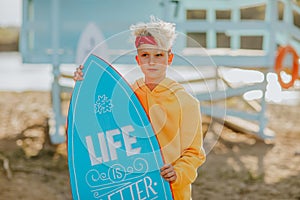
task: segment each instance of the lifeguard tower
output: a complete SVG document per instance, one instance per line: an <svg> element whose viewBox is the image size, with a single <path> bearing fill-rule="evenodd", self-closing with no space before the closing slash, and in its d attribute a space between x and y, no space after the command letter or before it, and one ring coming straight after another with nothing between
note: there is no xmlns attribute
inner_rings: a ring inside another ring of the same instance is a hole
<svg viewBox="0 0 300 200"><path fill-rule="evenodd" d="M266 74L272 71L276 61L278 46L290 45L299 55L300 51L300 27L295 25L295 16L300 16L300 7L288 0L204 0L200 1L192 0L130 0L124 1L112 0L108 1L90 0L86 1L74 0L55 1L23 0L23 21L20 39L20 49L24 63L50 63L53 67L52 102L53 108L53 117L50 136L52 143L60 143L65 141L65 131L66 117L62 112L61 104L62 100L62 93L72 91L72 87L64 85L61 80L65 77L62 71L62 66L67 65L74 71L78 64L78 45L84 30L91 30L95 35L86 40L85 53L91 50L103 39L109 42L105 54L115 65L135 65L132 48L124 37L130 25L140 21L148 21L150 15L176 23L178 33L180 33L174 49L176 56L173 64L178 73L188 75L179 81L194 89L193 93L202 103L202 113L217 119L233 117L253 122L258 126L252 133L263 139L269 139L275 137L266 133L267 120L265 114L265 109ZM260 71L262 75L262 79L256 82L234 85L224 79L220 72L229 68ZM226 99L243 95L252 91L260 91L261 95L255 105L251 104L252 111L235 109L239 106L228 107L224 104ZM254 19L244 14L245 10L252 9L259 7L262 14ZM204 81L214 83L206 87L207 90L197 90L197 84ZM192 68L201 72L201 76L191 76ZM258 46L249 45L254 43Z"/></svg>

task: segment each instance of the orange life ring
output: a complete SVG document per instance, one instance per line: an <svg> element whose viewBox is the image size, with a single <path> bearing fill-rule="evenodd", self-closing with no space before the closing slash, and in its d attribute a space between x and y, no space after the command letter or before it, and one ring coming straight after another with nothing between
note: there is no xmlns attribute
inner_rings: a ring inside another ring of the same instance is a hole
<svg viewBox="0 0 300 200"><path fill-rule="evenodd" d="M298 77L299 59L299 57L293 47L289 46L284 46L286 47L281 47L279 48L275 63L275 68L274 66L275 72L277 73L279 84L280 82L281 87L287 89L292 86L293 86L295 81ZM283 60L288 53L292 54L293 58L292 75L291 73L292 78L290 82L287 83L283 82L282 77L281 79L280 73L282 70L282 64Z"/></svg>

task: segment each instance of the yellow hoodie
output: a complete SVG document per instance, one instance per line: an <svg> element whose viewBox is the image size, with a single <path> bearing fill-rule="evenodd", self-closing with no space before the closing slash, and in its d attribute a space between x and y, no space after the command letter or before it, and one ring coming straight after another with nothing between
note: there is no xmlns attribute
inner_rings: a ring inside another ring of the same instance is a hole
<svg viewBox="0 0 300 200"><path fill-rule="evenodd" d="M140 79L135 82L132 87L149 117L154 130L157 136L165 163L171 163L176 171L177 177L176 181L171 184L175 200L180 200L191 199L191 183L197 178L197 170L200 165L204 163L206 157L203 147L203 137L199 101L186 92L182 86L176 82L168 78L166 78L151 91L145 84L144 80Z"/></svg>

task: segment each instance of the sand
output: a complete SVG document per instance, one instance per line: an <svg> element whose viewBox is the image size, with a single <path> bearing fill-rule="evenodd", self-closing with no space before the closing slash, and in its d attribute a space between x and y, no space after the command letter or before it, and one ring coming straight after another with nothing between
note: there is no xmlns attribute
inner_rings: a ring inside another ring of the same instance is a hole
<svg viewBox="0 0 300 200"><path fill-rule="evenodd" d="M206 163L199 169L199 175L193 186L193 199L199 199L218 200L222 199L234 200L253 199L257 200L270 199L278 199L300 200L300 123L299 106L293 106L273 104L269 104L267 108L267 115L269 119L268 127L276 132L276 137L272 144L267 144L262 141L241 133L237 133L226 127L222 127L222 132L216 143L208 154ZM51 97L49 92L0 92L0 189L0 199L27 200L71 200L65 144L55 146L50 144L47 133L49 128L47 122L51 112ZM213 133L208 132L207 138L211 137Z"/></svg>

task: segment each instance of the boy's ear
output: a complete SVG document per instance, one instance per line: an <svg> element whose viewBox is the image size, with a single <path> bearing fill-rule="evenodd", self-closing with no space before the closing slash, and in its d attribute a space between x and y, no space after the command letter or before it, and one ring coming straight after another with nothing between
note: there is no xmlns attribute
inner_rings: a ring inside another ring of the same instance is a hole
<svg viewBox="0 0 300 200"><path fill-rule="evenodd" d="M168 58L168 64L169 66L172 62L174 57L174 54L173 53L169 53Z"/></svg>
<svg viewBox="0 0 300 200"><path fill-rule="evenodd" d="M136 55L135 58L138 65L140 65L140 61L138 55Z"/></svg>

